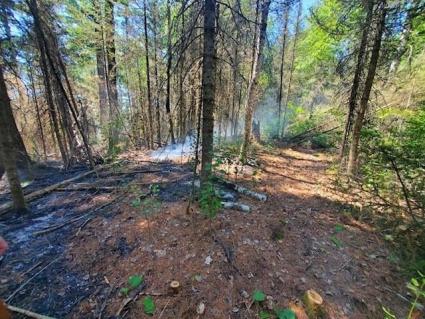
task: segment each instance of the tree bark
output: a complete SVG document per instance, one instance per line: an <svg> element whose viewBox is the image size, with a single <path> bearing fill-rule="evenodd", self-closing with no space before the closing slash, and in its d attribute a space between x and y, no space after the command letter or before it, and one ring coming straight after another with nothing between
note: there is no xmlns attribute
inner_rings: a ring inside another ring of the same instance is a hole
<svg viewBox="0 0 425 319"><path fill-rule="evenodd" d="M105 137L109 136L106 132L109 118L108 105L108 96L106 78L105 40L103 20L101 6L100 8L99 0L93 0L93 3L95 11L94 22L95 26L96 44L95 42L96 50L96 62L98 81L99 110L99 119L101 128L106 136Z"/></svg>
<svg viewBox="0 0 425 319"><path fill-rule="evenodd" d="M160 100L161 86L158 71L158 50L157 27L157 17L158 11L156 1L153 1L153 25L154 47L154 63L155 85L156 91L155 106L156 136L158 147L161 147L162 143L161 142L161 125L160 104Z"/></svg>
<svg viewBox="0 0 425 319"><path fill-rule="evenodd" d="M370 27L372 19L373 11L373 0L367 0L366 5L367 14L365 22L363 25L363 31L358 54L356 67L352 85L349 100L349 109L347 117L343 139L341 148L340 153L340 163L344 157L348 141L349 136L351 132L352 123L355 111L357 107L357 100L358 92L361 80L361 76L364 66L364 62L367 43L368 39L368 35L370 31Z"/></svg>
<svg viewBox="0 0 425 319"><path fill-rule="evenodd" d="M148 125L149 129L148 144L151 149L153 148L153 125L152 106L151 87L150 74L149 51L148 33L147 12L147 2L148 1L144 0L144 25L145 47L145 51L146 69L147 85L147 89L148 109L147 107L148 115Z"/></svg>
<svg viewBox="0 0 425 319"><path fill-rule="evenodd" d="M17 171L16 158L17 160L16 144L14 144L13 128L14 120L10 121L9 113L8 111L11 107L3 72L3 66L0 64L0 159L4 166L6 172L15 209L25 209L25 202Z"/></svg>
<svg viewBox="0 0 425 319"><path fill-rule="evenodd" d="M248 150L252 140L252 125L254 109L258 101L258 76L262 68L262 56L264 44L266 36L268 15L271 0L265 0L262 2L261 15L261 21L258 30L259 34L256 36L254 44L254 58L252 66L252 70L247 91L247 96L245 104L245 119L244 138L240 154L240 159L245 162Z"/></svg>
<svg viewBox="0 0 425 319"><path fill-rule="evenodd" d="M378 15L377 17L376 30L373 46L365 83L364 88L360 102L359 109L356 120L354 124L352 141L350 149L347 172L350 176L357 171L360 136L361 130L363 126L365 114L367 110L370 94L375 76L380 53L383 34L385 26L386 10L386 0L380 0L377 5Z"/></svg>
<svg viewBox="0 0 425 319"><path fill-rule="evenodd" d="M109 136L108 151L113 152L115 147L118 142L119 130L118 131L119 111L118 101L117 78L117 66L116 59L115 38L114 40L115 32L114 7L115 0L105 0L105 45L106 55L105 53L107 70L106 75L107 88L109 100Z"/></svg>
<svg viewBox="0 0 425 319"><path fill-rule="evenodd" d="M172 144L175 144L175 139L173 121L172 117L170 104L171 94L171 78L172 56L172 46L171 13L171 7L170 0L167 0L167 15L168 27L167 50L167 69L166 74L167 72L166 95L166 101L165 105L168 118L169 126L169 133Z"/></svg>
<svg viewBox="0 0 425 319"><path fill-rule="evenodd" d="M285 99L284 108L284 114L282 124L282 137L285 135L286 123L288 115L288 105L291 94L292 83L295 64L296 50L300 29L301 18L302 10L302 0L298 0L299 2L297 14L296 26L295 31L293 43L293 46L291 58L290 71L288 85Z"/></svg>
<svg viewBox="0 0 425 319"><path fill-rule="evenodd" d="M284 24L283 31L282 50L280 68L280 80L279 84L277 100L278 104L278 117L277 134L277 138L280 134L281 130L281 117L282 109L283 87L284 64L285 60L286 42L286 41L288 34L288 26L289 18L290 4L286 1L284 4Z"/></svg>
<svg viewBox="0 0 425 319"><path fill-rule="evenodd" d="M202 147L201 170L201 187L203 189L211 176L212 169L213 149L214 114L215 100L215 82L216 64L215 60L216 48L215 46L216 0L205 0L204 9L204 31L203 54L202 77Z"/></svg>

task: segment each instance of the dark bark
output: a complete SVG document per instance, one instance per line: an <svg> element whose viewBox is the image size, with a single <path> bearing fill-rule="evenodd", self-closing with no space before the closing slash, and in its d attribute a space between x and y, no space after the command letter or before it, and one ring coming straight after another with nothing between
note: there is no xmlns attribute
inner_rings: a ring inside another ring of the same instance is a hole
<svg viewBox="0 0 425 319"><path fill-rule="evenodd" d="M3 72L3 66L0 64L0 160L3 164L6 172L9 185L15 209L25 209L25 202L17 171L17 157L16 146L14 143L13 128L14 118L11 122L8 111L11 107Z"/></svg>
<svg viewBox="0 0 425 319"><path fill-rule="evenodd" d="M216 0L205 0L204 9L204 30L203 53L202 78L202 147L201 170L201 188L205 187L206 184L211 176L212 169L213 149L214 113L215 101L215 72L216 67L215 56L216 52L215 39L216 32L215 28L216 6Z"/></svg>
<svg viewBox="0 0 425 319"><path fill-rule="evenodd" d="M147 110L148 116L148 125L149 129L148 144L150 148L153 148L153 123L152 108L151 85L150 74L149 51L148 31L147 14L147 4L146 0L144 0L144 25L145 47L145 54L146 66L147 88L147 92L148 106Z"/></svg>
<svg viewBox="0 0 425 319"><path fill-rule="evenodd" d="M172 56L172 47L171 16L171 7L170 0L167 0L167 16L168 26L167 49L167 67L166 74L167 72L166 95L166 101L165 106L168 119L169 127L169 133L172 144L175 144L175 139L173 122L170 103L171 97L171 78Z"/></svg>
<svg viewBox="0 0 425 319"><path fill-rule="evenodd" d="M296 25L294 37L293 44L291 59L289 74L289 78L288 83L284 106L284 114L282 124L282 136L284 136L285 135L286 123L288 115L288 105L291 95L292 82L293 78L295 64L296 50L300 29L301 18L302 10L302 0L299 0L298 7Z"/></svg>
<svg viewBox="0 0 425 319"><path fill-rule="evenodd" d="M98 79L99 112L99 119L102 130L107 130L106 126L108 125L109 116L108 107L108 96L106 78L105 39L103 21L101 8L98 0L94 0L93 3L95 11L93 19L95 27L95 32L96 40L95 38L96 56L96 67ZM107 136L109 134L104 134Z"/></svg>
<svg viewBox="0 0 425 319"><path fill-rule="evenodd" d="M383 34L385 26L386 10L386 0L380 0L377 5L377 18L375 36L372 49L371 56L367 72L367 75L359 107L359 110L354 124L352 141L350 149L347 171L348 175L354 174L357 169L358 163L358 154L360 139L360 133L363 126L364 120L368 105L371 91L375 76L379 58Z"/></svg>
<svg viewBox="0 0 425 319"><path fill-rule="evenodd" d="M286 42L286 41L288 34L288 27L289 17L290 5L287 1L284 4L284 25L283 29L282 50L280 68L280 78L278 92L277 100L278 106L278 120L277 131L277 135L278 137L281 131L281 119L282 109L283 87L284 64L285 60Z"/></svg>
<svg viewBox="0 0 425 319"><path fill-rule="evenodd" d="M156 90L155 107L156 133L156 136L158 147L161 147L162 143L161 142L161 131L160 100L161 86L158 71L158 50L157 27L157 16L158 12L156 4L156 0L153 3L153 25L154 47L154 63L155 85Z"/></svg>
<svg viewBox="0 0 425 319"><path fill-rule="evenodd" d="M263 49L266 37L267 23L271 0L263 0L261 8L261 19L258 30L259 34L255 37L254 48L254 58L252 66L252 70L247 91L247 96L245 104L245 119L244 138L240 154L240 159L245 162L248 150L252 140L252 125L254 109L258 101L258 77L262 68L262 62Z"/></svg>
<svg viewBox="0 0 425 319"><path fill-rule="evenodd" d="M35 29L37 36L41 43L41 47L44 47L44 53L54 77L55 84L60 91L62 99L64 98L77 128L83 140L83 144L90 166L94 168L94 162L87 138L84 133L78 118L78 108L69 79L67 75L66 69L58 49L57 46L57 42L51 30L43 28L38 5L36 0L30 0L29 5L34 21ZM45 36L45 33L54 39L50 42ZM72 138L75 138L75 134L72 132ZM52 49L53 53L50 52L49 48ZM64 87L62 81L66 82Z"/></svg>
<svg viewBox="0 0 425 319"><path fill-rule="evenodd" d="M43 150L44 161L45 160L47 160L47 155L44 130L41 119L40 109L36 93L32 68L31 64L29 71L29 75L32 93L33 98L36 111L36 116L38 127L40 134L40 138Z"/></svg>
<svg viewBox="0 0 425 319"><path fill-rule="evenodd" d="M364 64L366 48L368 39L368 35L370 31L370 27L372 19L373 11L373 0L366 0L366 10L367 12L366 19L363 25L363 31L358 53L356 67L352 85L348 104L349 108L345 128L342 144L340 152L340 162L344 157L352 125L354 114L357 107L358 98L358 92L361 80L361 75L364 68Z"/></svg>
<svg viewBox="0 0 425 319"><path fill-rule="evenodd" d="M109 102L109 143L108 148L109 152L113 152L115 147L118 142L119 130L118 132L119 110L118 101L117 78L117 65L116 61L115 36L114 1L112 0L105 0L105 47L106 67L107 65L106 79Z"/></svg>

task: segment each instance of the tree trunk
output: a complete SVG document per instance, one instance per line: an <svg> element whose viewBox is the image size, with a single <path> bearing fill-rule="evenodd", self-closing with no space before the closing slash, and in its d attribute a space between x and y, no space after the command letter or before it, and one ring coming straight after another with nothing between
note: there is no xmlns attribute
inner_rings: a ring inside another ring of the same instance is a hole
<svg viewBox="0 0 425 319"><path fill-rule="evenodd" d="M355 111L357 107L357 99L361 78L360 79L364 66L364 62L367 43L368 39L368 35L370 31L370 27L372 19L373 9L373 0L367 0L366 5L367 14L365 22L363 25L363 31L358 54L356 67L352 85L349 100L349 109L347 117L343 139L341 148L340 153L340 161L341 163L344 157L349 136L351 132L352 123Z"/></svg>
<svg viewBox="0 0 425 319"><path fill-rule="evenodd" d="M285 135L286 123L288 115L288 105L291 93L291 89L292 83L295 64L296 50L296 45L297 45L300 28L302 9L302 0L299 0L299 4L297 14L296 26L294 38L293 42L293 46L291 59L289 79L288 84L287 91L285 99L284 108L284 114L282 124L282 137Z"/></svg>
<svg viewBox="0 0 425 319"><path fill-rule="evenodd" d="M30 64L30 68L28 73L29 75L30 82L33 98L36 111L36 118L40 135L41 144L42 144L44 160L47 160L47 153L46 149L45 136L43 126L41 120L41 118L40 109L37 97L36 92L33 74L33 65L28 62Z"/></svg>
<svg viewBox="0 0 425 319"><path fill-rule="evenodd" d="M201 170L201 187L203 189L211 176L212 169L213 149L214 113L215 101L215 76L216 70L215 56L216 52L215 41L215 29L216 7L216 0L205 0L204 9L204 31L202 77L202 147Z"/></svg>
<svg viewBox="0 0 425 319"><path fill-rule="evenodd" d="M258 76L261 71L262 65L262 54L266 36L268 15L271 0L263 0L261 11L261 20L258 30L259 34L256 36L254 44L254 58L252 66L252 70L247 91L247 96L245 104L245 119L244 138L240 154L240 158L243 162L246 160L248 149L252 139L252 125L254 109L258 101Z"/></svg>
<svg viewBox="0 0 425 319"><path fill-rule="evenodd" d="M290 5L287 1L284 4L284 25L283 30L282 51L280 67L280 76L279 89L277 98L278 108L278 122L276 136L279 137L281 130L281 118L282 108L283 86L284 64L285 59L286 41L288 34L288 28Z"/></svg>
<svg viewBox="0 0 425 319"><path fill-rule="evenodd" d="M3 66L0 64L0 159L4 166L7 176L15 209L25 209L25 202L17 171L17 167L16 162L17 156L16 148L18 145L14 144L13 127L14 123L14 119L10 119L8 110L11 109L10 100L8 94L3 72Z"/></svg>
<svg viewBox="0 0 425 319"><path fill-rule="evenodd" d="M151 149L153 148L153 122L152 109L151 86L150 75L149 52L148 32L147 13L147 2L148 1L144 0L144 25L145 47L145 51L146 69L147 85L147 89L148 109L147 107L148 115L148 125L149 129L148 144Z"/></svg>
<svg viewBox="0 0 425 319"><path fill-rule="evenodd" d="M106 0L105 3L105 45L106 55L105 53L107 70L106 75L107 88L109 100L109 136L108 151L113 152L115 147L118 142L119 130L118 131L119 111L118 101L117 78L117 70L115 42L114 36L115 36L114 1L112 0Z"/></svg>
<svg viewBox="0 0 425 319"><path fill-rule="evenodd" d="M96 61L98 81L99 110L99 119L101 127L106 137L110 135L106 132L109 118L108 105L108 96L106 79L105 50L104 28L103 24L102 13L99 2L98 0L94 0L93 2L95 10L95 15L94 20L95 26L96 44Z"/></svg>
<svg viewBox="0 0 425 319"><path fill-rule="evenodd" d="M171 94L170 90L171 82L171 78L172 56L172 46L171 17L171 7L170 0L167 0L167 15L168 27L167 50L167 69L166 74L167 72L166 95L166 101L165 105L168 118L169 126L169 133L171 140L171 144L175 144L174 128L173 123L170 104Z"/></svg>
<svg viewBox="0 0 425 319"><path fill-rule="evenodd" d="M161 129L160 106L160 99L161 85L159 81L158 66L158 50L157 27L157 14L158 14L156 2L155 0L153 3L153 25L154 47L154 62L155 84L156 92L155 105L156 135L158 147L161 147L162 143L161 142Z"/></svg>
<svg viewBox="0 0 425 319"><path fill-rule="evenodd" d="M378 62L380 53L382 38L385 26L386 10L386 0L380 0L377 5L378 12L376 26L376 31L370 60L363 92L361 97L359 109L353 130L353 137L350 149L347 172L350 176L356 172L358 164L358 154L361 130L363 126L364 119L367 108L374 79L376 72Z"/></svg>

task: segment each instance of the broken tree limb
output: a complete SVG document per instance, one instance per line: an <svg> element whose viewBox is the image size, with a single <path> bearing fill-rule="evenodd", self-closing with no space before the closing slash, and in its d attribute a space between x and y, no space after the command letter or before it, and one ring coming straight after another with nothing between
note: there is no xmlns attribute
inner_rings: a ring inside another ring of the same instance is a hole
<svg viewBox="0 0 425 319"><path fill-rule="evenodd" d="M58 188L66 185L70 183L92 174L104 169L109 168L117 163L111 163L106 165L99 167L89 171L84 172L75 176L71 178L49 186L39 190L33 192L24 196L26 203L27 203L33 200L51 192ZM7 202L7 203L0 205L0 215L6 213L9 209L13 208L13 202Z"/></svg>
<svg viewBox="0 0 425 319"><path fill-rule="evenodd" d="M227 209L233 209L248 213L250 212L250 207L247 205L236 202L221 202L222 208Z"/></svg>
<svg viewBox="0 0 425 319"><path fill-rule="evenodd" d="M221 180L219 181L227 187L235 191L245 195L261 201L266 201L267 199L267 195L263 193L256 192L248 189L248 188L238 185L235 184L225 180Z"/></svg>
<svg viewBox="0 0 425 319"><path fill-rule="evenodd" d="M9 305L7 305L7 308L11 311L13 312L22 314L28 317L34 318L37 319L55 319L55 318L39 314L31 311L13 306Z"/></svg>
<svg viewBox="0 0 425 319"><path fill-rule="evenodd" d="M108 192L116 190L123 187L109 186L100 186L95 184L85 183L77 183L79 184L70 185L67 187L61 187L57 188L54 190L55 192L70 191L103 191Z"/></svg>

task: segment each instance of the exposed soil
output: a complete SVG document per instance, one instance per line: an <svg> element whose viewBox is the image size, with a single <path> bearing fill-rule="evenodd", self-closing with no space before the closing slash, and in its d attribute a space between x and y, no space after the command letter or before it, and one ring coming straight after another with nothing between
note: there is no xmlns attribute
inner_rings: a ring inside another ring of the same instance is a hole
<svg viewBox="0 0 425 319"><path fill-rule="evenodd" d="M155 318L257 318L258 308L245 296L257 288L272 296L275 307L284 307L302 296L307 289L315 289L324 297L328 318L382 318L382 305L389 307L397 313L404 314L409 304L397 295L406 296L405 280L388 260L390 252L373 228L350 217L346 198L333 187L330 175L326 172L331 160L330 155L304 150L282 150L259 154L260 169L247 168L236 182L268 195L266 203L240 195L239 201L252 207L250 213L224 209L214 220L205 219L195 204L189 206L191 173L189 166L176 163L157 164L142 161L147 157L137 154L128 154L129 162L123 167L78 182L117 186L115 191L69 191L53 192L31 203L31 214L17 217L9 214L0 220L0 232L10 243L9 251L0 263L0 296L5 299L23 283L45 267L49 265L8 302L13 305L58 318L114 318L126 299L119 290L126 286L128 277L136 274L144 276L144 285L129 294L138 296L121 311L120 317L144 318L142 301L145 295L152 295L156 305ZM36 235L38 231L69 221L78 216L84 217L47 233ZM176 293L170 292L169 285L172 280L180 281L181 289ZM195 310L201 302L205 304L205 313L199 316ZM140 195L142 199L141 208L131 204ZM148 187L153 184L160 185L157 193ZM129 173L151 169L153 173Z"/></svg>

